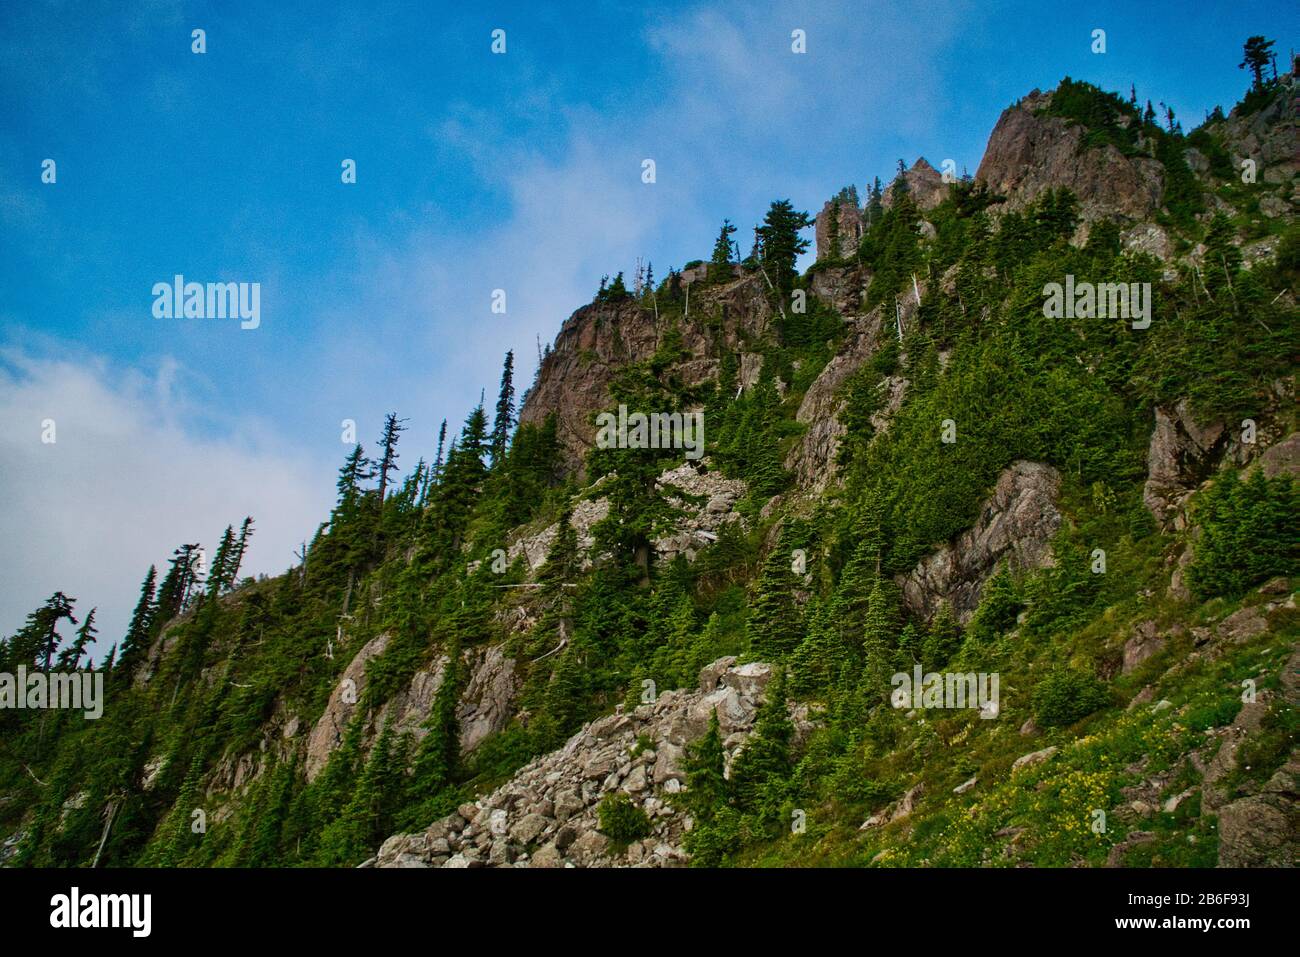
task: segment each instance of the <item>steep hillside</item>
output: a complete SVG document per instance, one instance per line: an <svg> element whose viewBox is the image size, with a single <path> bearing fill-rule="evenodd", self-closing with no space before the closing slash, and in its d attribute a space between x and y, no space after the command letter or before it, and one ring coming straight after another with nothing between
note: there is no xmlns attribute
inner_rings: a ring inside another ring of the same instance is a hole
<svg viewBox="0 0 1300 957"><path fill-rule="evenodd" d="M1294 77L1288 73L1188 135L1124 99L1068 79L1005 110L974 177L948 182L922 159L887 186L837 192L816 217L817 263L802 276L793 268L813 220L783 201L771 204L754 254L737 264L723 234L717 255L628 290L621 274L564 322L515 418L509 358L495 415L477 408L450 447L397 482L391 467L402 430L393 415L372 458L358 445L340 471L338 503L293 569L273 579L238 578L248 525L201 564L188 544L145 582L133 626L105 671L104 717L0 710L0 859L11 865L481 866L872 865L886 866L1253 865L1297 863L1297 560L1300 448L1294 392L1300 235L1295 222ZM0 647L0 673L37 662L64 615L55 602ZM678 415L675 441L601 440L600 412ZM1053 284L1079 292L1061 311L1049 307Z"/></svg>

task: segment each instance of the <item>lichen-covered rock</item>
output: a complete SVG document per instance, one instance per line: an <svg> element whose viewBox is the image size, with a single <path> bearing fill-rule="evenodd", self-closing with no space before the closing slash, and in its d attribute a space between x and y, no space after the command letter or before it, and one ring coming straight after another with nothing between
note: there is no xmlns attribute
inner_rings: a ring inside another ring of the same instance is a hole
<svg viewBox="0 0 1300 957"><path fill-rule="evenodd" d="M899 578L905 601L911 610L929 620L943 603L948 603L960 621L967 622L976 609L985 582L1001 562L1021 570L1045 567L1051 560L1050 541L1062 522L1057 503L1061 476L1054 468L1040 463L1017 461L1001 472L991 496L983 504L973 527L919 562L914 570Z"/></svg>

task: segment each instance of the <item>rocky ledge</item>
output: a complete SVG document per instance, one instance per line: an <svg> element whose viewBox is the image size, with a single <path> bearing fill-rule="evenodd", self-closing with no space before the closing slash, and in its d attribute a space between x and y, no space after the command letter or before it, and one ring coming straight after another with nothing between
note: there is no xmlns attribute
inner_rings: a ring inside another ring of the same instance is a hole
<svg viewBox="0 0 1300 957"><path fill-rule="evenodd" d="M681 841L690 824L687 814L675 807L671 796L685 789L685 746L705 734L711 713L717 711L729 767L750 733L773 669L763 662L737 665L735 657L724 657L702 669L698 689L665 691L654 702L629 711L620 710L586 725L560 749L531 761L503 786L419 832L391 836L365 866L392 867L666 867L683 865L689 860ZM626 792L653 822L653 835L624 849L615 847L599 830L598 807L603 796L614 791ZM812 730L805 705L790 712L798 738Z"/></svg>

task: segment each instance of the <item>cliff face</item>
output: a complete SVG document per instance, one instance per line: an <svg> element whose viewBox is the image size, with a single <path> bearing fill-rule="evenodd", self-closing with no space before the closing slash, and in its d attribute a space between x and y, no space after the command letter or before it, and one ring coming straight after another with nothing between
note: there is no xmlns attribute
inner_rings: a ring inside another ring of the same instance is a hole
<svg viewBox="0 0 1300 957"><path fill-rule="evenodd" d="M1136 220L1151 217L1160 207L1164 189L1164 172L1161 163L1148 157L1126 157L1113 145L1085 148L1086 128L1058 116L1046 115L1038 111L1050 104L1052 94L1035 91L1018 104L1004 111L992 132L975 179L1006 198L1008 209L1019 209L1033 202L1045 189L1067 187L1076 195L1084 221L1117 215Z"/></svg>
<svg viewBox="0 0 1300 957"><path fill-rule="evenodd" d="M639 303L630 299L615 303L594 303L577 309L564 324L550 352L546 355L520 412L520 423L541 424L550 413L557 416L567 471L580 474L584 455L594 444L596 430L590 417L609 405L609 384L618 368L653 357L670 325L662 315L657 319L653 303ZM747 351L746 343L759 341L766 334L774 311L766 299L763 276L753 274L722 284L688 283L673 308L681 307L684 313L679 324L685 346L692 355L675 369L689 385L715 378L724 353L734 352L739 360L742 385L755 380L761 362L759 354ZM660 303L666 313L668 302Z"/></svg>

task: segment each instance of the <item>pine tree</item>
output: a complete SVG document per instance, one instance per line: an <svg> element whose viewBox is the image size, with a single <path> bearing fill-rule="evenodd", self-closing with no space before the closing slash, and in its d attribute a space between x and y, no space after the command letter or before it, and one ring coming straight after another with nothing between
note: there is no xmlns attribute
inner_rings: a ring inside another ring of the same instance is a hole
<svg viewBox="0 0 1300 957"><path fill-rule="evenodd" d="M203 769L201 757L196 754L191 760L187 773L174 806L166 840L161 849L160 866L169 867L180 866L187 855L197 842L193 828L194 819L193 812L199 809L199 790Z"/></svg>
<svg viewBox="0 0 1300 957"><path fill-rule="evenodd" d="M377 472L379 480L378 500L381 507L384 502L391 475L396 469L398 455L396 447L401 433L406 428L401 423L408 420L397 418L397 414L395 412L387 414L380 442L381 454Z"/></svg>
<svg viewBox="0 0 1300 957"><path fill-rule="evenodd" d="M513 371L513 351L509 350L505 355L499 393L490 441L490 451L493 468L499 467L505 457L507 444L516 423L514 399L515 394L512 381Z"/></svg>
<svg viewBox="0 0 1300 957"><path fill-rule="evenodd" d="M794 730L787 711L785 673L779 668L768 685L764 702L756 717L754 730L737 759L731 777L731 786L736 805L743 811L756 812L770 824L778 808L781 785L788 780L793 770L790 752Z"/></svg>
<svg viewBox="0 0 1300 957"><path fill-rule="evenodd" d="M51 660L61 640L56 626L65 619L74 625L78 623L72 612L76 599L71 599L62 592L58 590L38 612L42 630L41 639L41 648L43 656L42 671L49 673Z"/></svg>
<svg viewBox="0 0 1300 957"><path fill-rule="evenodd" d="M710 715L708 730L700 739L687 744L684 767L687 777L687 789L683 795L682 802L697 822L709 820L729 802L729 788L725 773L726 761L716 708Z"/></svg>
<svg viewBox="0 0 1300 957"><path fill-rule="evenodd" d="M447 422L445 418L441 421L436 456L432 470L433 482L440 482L444 465L444 448L446 436Z"/></svg>
<svg viewBox="0 0 1300 957"><path fill-rule="evenodd" d="M231 552L230 559L224 574L228 588L233 586L237 581L245 554L255 528L252 516L248 516L242 521L240 533L234 547Z"/></svg>
<svg viewBox="0 0 1300 957"><path fill-rule="evenodd" d="M778 546L772 549L764 563L757 585L757 594L751 606L747 627L751 654L762 660L769 661L781 660L800 645L802 638L799 611L794 598L795 580L790 566L791 558L788 550Z"/></svg>
<svg viewBox="0 0 1300 957"><path fill-rule="evenodd" d="M797 257L809 248L808 240L801 238L799 232L813 223L806 212L796 212L789 200L780 200L772 203L758 232L762 245L762 262L769 272L769 279L777 289L783 293L790 290L797 275L795 267Z"/></svg>
<svg viewBox="0 0 1300 957"><path fill-rule="evenodd" d="M337 527L347 523L357 516L363 492L361 486L363 482L371 480L374 476L369 460L365 456L362 446L358 444L351 450L340 470L336 486L338 495L332 519L332 523Z"/></svg>
<svg viewBox="0 0 1300 957"><path fill-rule="evenodd" d="M80 670L81 658L86 652L88 646L94 643L97 630L94 626L94 621L96 609L92 608L76 632L74 642L60 653L57 664L60 671Z"/></svg>
<svg viewBox="0 0 1300 957"><path fill-rule="evenodd" d="M469 415L458 439L449 451L439 487L426 517L426 554L434 557L436 561L444 562L451 556L458 554L473 506L481 494L488 471L483 459L488 451L487 420L483 407L479 404Z"/></svg>
<svg viewBox="0 0 1300 957"><path fill-rule="evenodd" d="M715 244L708 272L709 281L724 281L731 278L732 241L731 237L736 231L736 227L732 225L729 219L725 219Z"/></svg>
<svg viewBox="0 0 1300 957"><path fill-rule="evenodd" d="M459 726L456 711L463 684L463 665L461 661L461 646L458 636L453 634L444 650L448 660L425 725L428 732L420 743L414 770L414 781L417 787L435 793L448 785L451 781L459 760Z"/></svg>
<svg viewBox="0 0 1300 957"><path fill-rule="evenodd" d="M1248 38L1243 45L1243 59L1238 68L1251 70L1253 78L1252 90L1261 90L1264 85L1263 71L1270 61L1271 55L1270 51L1275 43L1261 35L1256 35Z"/></svg>
<svg viewBox="0 0 1300 957"><path fill-rule="evenodd" d="M870 700L884 699L890 691L890 677L896 669L896 651L902 625L895 585L883 577L876 580L869 601L863 639L864 659L863 690Z"/></svg>
<svg viewBox="0 0 1300 957"><path fill-rule="evenodd" d="M927 636L923 639L921 657L926 668L935 669L942 667L960 648L962 632L949 603L943 602L929 625Z"/></svg>
<svg viewBox="0 0 1300 957"><path fill-rule="evenodd" d="M235 547L235 540L232 526L227 525L214 556L207 584L206 598L210 600L216 598L226 587L225 575Z"/></svg>
<svg viewBox="0 0 1300 957"><path fill-rule="evenodd" d="M147 649L150 640L155 610L154 598L156 575L156 567L151 565L141 586L140 595L127 628L126 634L121 643L121 653L118 663L119 669L129 676Z"/></svg>

